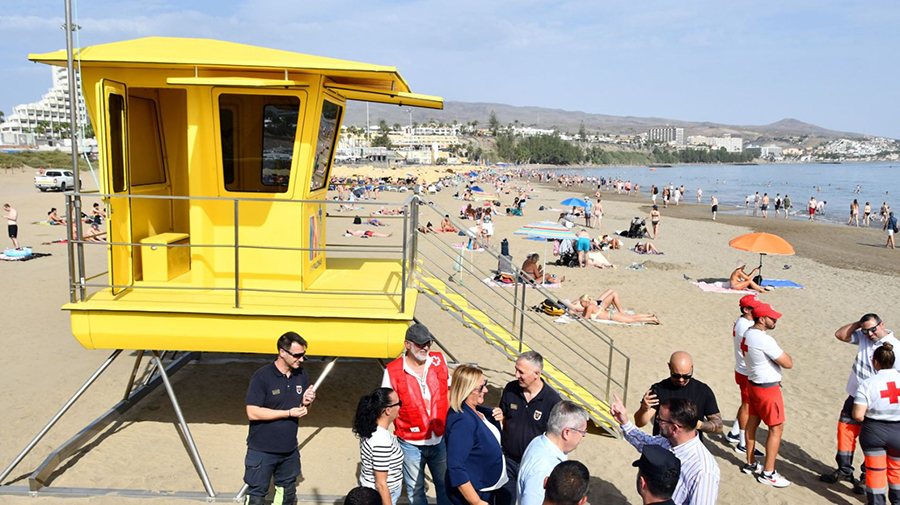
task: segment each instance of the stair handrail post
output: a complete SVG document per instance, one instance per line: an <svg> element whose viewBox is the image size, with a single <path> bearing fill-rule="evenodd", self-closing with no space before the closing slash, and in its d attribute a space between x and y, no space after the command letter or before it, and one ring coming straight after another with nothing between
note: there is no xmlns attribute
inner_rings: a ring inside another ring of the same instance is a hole
<svg viewBox="0 0 900 505"><path fill-rule="evenodd" d="M416 196L411 199L409 208L410 218L410 230L412 243L411 245L412 265L417 261L418 243L417 231L419 226L418 218L419 220L419 197Z"/></svg>
<svg viewBox="0 0 900 505"><path fill-rule="evenodd" d="M402 254L401 263L401 313L405 312L406 293L407 281L408 250L408 237L410 233L408 225L408 216L404 213L403 220ZM410 209L413 207L410 204Z"/></svg>
<svg viewBox="0 0 900 505"><path fill-rule="evenodd" d="M520 312L519 331L519 351L521 354L523 344L524 328L524 324L525 310L526 300L527 284L523 284L521 303L520 309L519 314Z"/></svg>

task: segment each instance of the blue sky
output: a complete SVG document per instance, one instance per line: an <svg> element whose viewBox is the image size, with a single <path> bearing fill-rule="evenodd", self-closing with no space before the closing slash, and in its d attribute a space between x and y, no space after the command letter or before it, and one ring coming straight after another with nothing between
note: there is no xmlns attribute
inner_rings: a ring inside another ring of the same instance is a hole
<svg viewBox="0 0 900 505"><path fill-rule="evenodd" d="M571 1L503 0L409 1L402 0L332 1L289 0L147 1L76 0L81 46L155 35L211 38L398 67L415 92L438 95L450 100L528 105L618 115L644 116L745 125L765 124L791 117L831 129L900 138L900 3L896 0L764 0L611 2L607 0ZM51 84L47 67L27 62L27 54L65 48L62 0L0 1L0 109L9 114L15 104L37 100Z"/></svg>

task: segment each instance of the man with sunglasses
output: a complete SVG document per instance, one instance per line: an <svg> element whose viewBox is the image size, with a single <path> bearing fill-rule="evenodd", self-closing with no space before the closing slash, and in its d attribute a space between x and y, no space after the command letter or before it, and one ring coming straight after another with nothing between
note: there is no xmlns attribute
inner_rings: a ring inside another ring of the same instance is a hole
<svg viewBox="0 0 900 505"><path fill-rule="evenodd" d="M246 505L263 505L273 476L276 489L274 505L293 504L296 496L296 480L300 473L301 465L297 438L299 418L307 415L309 406L315 399L315 390L310 387L308 375L300 365L304 360L308 342L296 333L288 331L277 340L278 356L275 361L259 369L252 377L246 396L246 411L250 422L245 461L244 481L248 486Z"/></svg>
<svg viewBox="0 0 900 505"><path fill-rule="evenodd" d="M394 422L395 432L404 455L403 469L409 503L413 505L426 505L424 470L427 464L430 471L438 505L449 505L445 484L445 476L447 472L447 455L446 446L443 438L449 406L449 388L450 376L444 355L430 350L435 339L426 326L416 322L408 328L404 344L405 350L402 355L387 365L383 376L382 387L391 388L397 393L402 404L399 414Z"/></svg>
<svg viewBox="0 0 900 505"><path fill-rule="evenodd" d="M669 377L652 385L642 399L640 407L634 415L634 422L637 427L643 427L653 420L653 435L659 435L661 431L657 413L660 403L669 398L680 398L690 400L697 408L701 416L696 428L702 432L713 433L718 433L722 431L723 423L715 395L709 386L693 377L694 366L691 355L684 351L678 351L672 354L668 363Z"/></svg>
<svg viewBox="0 0 900 505"><path fill-rule="evenodd" d="M620 426L625 440L642 453L647 446L660 446L674 453L681 462L681 472L671 500L677 505L703 505L714 504L717 499L721 472L713 456L701 441L696 426L700 419L699 412L691 400L680 398L668 398L660 403L657 419L661 428L659 436L652 436L639 429L636 425L629 421L627 412L618 395L613 394L615 400L610 407L610 414Z"/></svg>
<svg viewBox="0 0 900 505"><path fill-rule="evenodd" d="M830 484L844 480L852 483L855 494L863 494L866 468L863 463L861 470L861 478L857 481L853 475L853 458L862 423L853 420L851 415L856 392L860 383L875 375L872 358L876 349L886 343L892 344L897 350L900 343L891 330L886 329L883 322L877 314L869 313L862 316L859 321L849 323L841 327L834 334L838 340L858 346L857 353L846 387L849 396L842 407L837 430L837 453L835 459L838 467L835 471L820 475L820 480ZM900 359L893 364L895 369L900 370Z"/></svg>

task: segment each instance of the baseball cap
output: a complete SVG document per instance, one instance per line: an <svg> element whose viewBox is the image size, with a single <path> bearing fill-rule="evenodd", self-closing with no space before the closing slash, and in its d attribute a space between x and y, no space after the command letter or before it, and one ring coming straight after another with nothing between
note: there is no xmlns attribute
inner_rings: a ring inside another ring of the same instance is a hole
<svg viewBox="0 0 900 505"><path fill-rule="evenodd" d="M742 308L747 307L755 308L762 303L755 294L750 294L752 295L747 295L741 298L738 305Z"/></svg>
<svg viewBox="0 0 900 505"><path fill-rule="evenodd" d="M761 303L753 308L752 314L754 318L769 317L776 320L782 317L782 314L774 310L770 304Z"/></svg>
<svg viewBox="0 0 900 505"><path fill-rule="evenodd" d="M678 481L681 469L681 462L672 452L657 445L644 445L640 459L633 462L632 466L638 467L640 471L648 480L659 481Z"/></svg>
<svg viewBox="0 0 900 505"><path fill-rule="evenodd" d="M434 340L433 336L426 326L420 323L416 323L407 328L405 339L420 345L423 345Z"/></svg>

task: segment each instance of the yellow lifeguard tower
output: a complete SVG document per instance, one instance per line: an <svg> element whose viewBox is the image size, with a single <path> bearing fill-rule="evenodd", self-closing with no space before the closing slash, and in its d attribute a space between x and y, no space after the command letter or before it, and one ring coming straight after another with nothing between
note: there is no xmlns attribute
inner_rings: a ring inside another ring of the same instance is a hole
<svg viewBox="0 0 900 505"><path fill-rule="evenodd" d="M87 280L82 261L76 262L70 305L73 334L88 349L142 349L271 353L273 336L293 329L315 343L316 355L385 358L397 356L415 307L417 290L408 287L409 246L406 241L385 259L334 257L324 244L327 225L325 197L342 117L349 99L442 109L442 98L414 94L394 67L366 64L213 40L152 37L83 48L74 55L80 63L87 107L100 140L101 192L108 206L108 284ZM29 56L32 61L65 66L66 51Z"/></svg>
<svg viewBox="0 0 900 505"><path fill-rule="evenodd" d="M0 490L36 494L59 465L157 386L165 385L193 462L204 485L205 494L167 493L163 497L217 498L168 377L203 352L273 353L273 337L292 329L310 340L313 355L334 357L393 358L402 353L405 330L413 319L418 297L423 295L509 360L532 348L545 356L543 375L559 392L587 408L596 425L617 437L606 404L616 392L626 399L630 361L607 334L580 320L589 340L576 338L526 309L527 292L534 301L556 295L524 278L508 257L484 250L517 280L511 289L491 285L492 274L432 234L418 234L419 212L438 222L446 215L472 241L480 240L469 226L424 197L410 194L403 203L402 226L386 245L357 247L325 242L329 208L336 211L340 203L326 200L333 159L347 99L441 109L442 98L413 93L394 67L358 63L213 40L154 37L32 56L34 62L68 66L73 84L73 55L80 67L85 99L100 145L100 193L108 208L107 243L87 243L80 231L68 237L70 302L62 308L71 312L72 333L85 348L113 350L110 356L0 475ZM28 490L10 490L1 483L105 369L126 349L138 350L124 399L51 453L29 477ZM87 247L107 249L107 272L88 272L84 253ZM75 194L66 196L68 216L80 216L82 191L77 185ZM149 354L154 366L137 386L141 358ZM79 490L91 494L123 494L123 490ZM470 275L477 281L464 285L455 276ZM167 352L182 354L163 362ZM361 200L353 205L382 205Z"/></svg>

